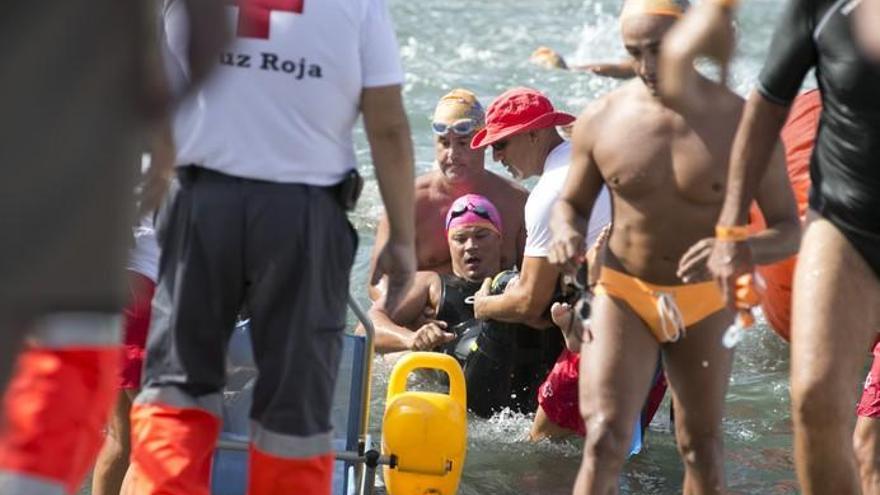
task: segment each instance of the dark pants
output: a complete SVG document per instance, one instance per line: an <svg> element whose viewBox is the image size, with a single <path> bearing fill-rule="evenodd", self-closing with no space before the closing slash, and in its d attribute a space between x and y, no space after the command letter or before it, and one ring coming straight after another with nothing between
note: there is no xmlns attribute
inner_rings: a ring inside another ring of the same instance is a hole
<svg viewBox="0 0 880 495"><path fill-rule="evenodd" d="M227 344L239 310L245 305L250 315L253 350L259 373L251 415L264 429L290 435L307 436L330 431L331 404L341 347L341 336L345 323L349 279L357 238L331 189L297 184L284 184L236 178L198 167L184 167L178 171L178 182L159 221L158 234L162 252L147 349L144 382L145 387L176 387L194 397L218 393L224 385Z"/></svg>

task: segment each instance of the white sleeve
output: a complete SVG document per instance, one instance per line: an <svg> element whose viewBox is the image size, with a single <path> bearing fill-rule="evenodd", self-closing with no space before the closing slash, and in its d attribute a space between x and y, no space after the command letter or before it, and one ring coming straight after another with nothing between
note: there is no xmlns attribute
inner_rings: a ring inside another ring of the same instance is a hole
<svg viewBox="0 0 880 495"><path fill-rule="evenodd" d="M552 234L550 230L550 217L552 213L554 203L559 195L553 194L547 194L546 188L539 183L532 192L527 201L525 209L525 218L527 234L523 255L530 257L545 257L549 255L552 238Z"/></svg>
<svg viewBox="0 0 880 495"><path fill-rule="evenodd" d="M368 0L367 11L361 30L361 75L362 87L374 87L396 85L402 84L404 80L404 75L400 59L399 50L390 14L385 0Z"/></svg>

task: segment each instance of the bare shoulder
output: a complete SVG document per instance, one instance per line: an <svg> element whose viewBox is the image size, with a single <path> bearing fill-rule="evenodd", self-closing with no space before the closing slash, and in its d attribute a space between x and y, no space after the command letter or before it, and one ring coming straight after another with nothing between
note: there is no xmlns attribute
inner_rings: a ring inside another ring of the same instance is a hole
<svg viewBox="0 0 880 495"><path fill-rule="evenodd" d="M584 126L590 124L594 125L603 122L620 109L622 104L632 101L637 95L641 82L637 80L625 83L618 88L607 93L586 105L577 118L576 126Z"/></svg>
<svg viewBox="0 0 880 495"><path fill-rule="evenodd" d="M416 190L425 190L430 189L437 180L439 172L435 170L420 175L416 177L415 182L415 186Z"/></svg>
<svg viewBox="0 0 880 495"><path fill-rule="evenodd" d="M622 104L631 100L632 87L631 83L626 83L619 88L605 94L589 103L579 114L572 130L572 144L577 148L591 147L591 143L602 133L600 132L619 110Z"/></svg>
<svg viewBox="0 0 880 495"><path fill-rule="evenodd" d="M440 278L437 272L431 271L423 271L425 270L416 272L414 279L414 284L413 286L419 290L423 290L428 288L437 281L438 283Z"/></svg>
<svg viewBox="0 0 880 495"><path fill-rule="evenodd" d="M703 83L708 100L712 102L711 108L705 107L707 111L720 118L739 121L746 101L738 94L732 90L727 86L711 80L705 79Z"/></svg>

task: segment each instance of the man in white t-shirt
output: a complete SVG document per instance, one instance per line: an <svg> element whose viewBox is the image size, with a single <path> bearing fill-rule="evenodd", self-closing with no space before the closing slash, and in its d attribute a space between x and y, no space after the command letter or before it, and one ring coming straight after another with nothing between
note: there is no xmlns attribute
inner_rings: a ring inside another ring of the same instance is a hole
<svg viewBox="0 0 880 495"><path fill-rule="evenodd" d="M570 144L559 135L555 127L573 123L573 116L555 110L548 98L538 91L530 88L514 88L500 95L488 108L485 128L474 136L472 147L492 146L494 159L501 162L517 180L537 175L541 177L530 194L525 207L526 241L521 271L515 284L509 284L502 294L488 295L489 281L475 297L474 312L478 318L514 323L522 323L538 328L549 328L549 309L562 272L547 260L551 238L549 222L553 206L562 191L568 171L571 152ZM593 241L610 220L610 201L606 191L597 201L589 223L589 244Z"/></svg>
<svg viewBox="0 0 880 495"><path fill-rule="evenodd" d="M212 454L221 426L220 404L227 342L242 305L251 316L251 340L259 376L254 392L248 476L248 494L329 494L332 466L330 411L345 322L350 272L356 249L356 234L346 218L360 191L351 129L362 111L377 178L390 222L389 239L378 255L376 277L388 276L387 291L379 302L392 311L412 281L415 265L413 230L413 151L401 94L403 74L390 16L384 0L241 1L228 10L237 27L236 37L221 55L214 75L175 114L177 182L157 227L162 254L147 346L143 388L132 407L132 491L141 495L206 493ZM186 13L178 0L166 0L163 15L164 37L173 84L189 75L174 68L184 67L188 49L183 40Z"/></svg>

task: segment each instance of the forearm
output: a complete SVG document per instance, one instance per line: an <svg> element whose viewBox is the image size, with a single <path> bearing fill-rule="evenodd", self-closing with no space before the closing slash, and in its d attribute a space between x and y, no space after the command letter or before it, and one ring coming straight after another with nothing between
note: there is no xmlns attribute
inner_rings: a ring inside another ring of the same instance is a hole
<svg viewBox="0 0 880 495"><path fill-rule="evenodd" d="M580 206L562 197L556 203L554 207L554 213L551 217L552 224L551 229L555 232L561 232L564 227L571 227L581 234L586 235L588 225L586 220L591 214L592 206L592 202L587 206L582 205Z"/></svg>
<svg viewBox="0 0 880 495"><path fill-rule="evenodd" d="M786 120L788 108L770 102L754 90L749 97L734 140L730 160L730 168L728 174L727 192L718 223L725 226L742 225L746 224L748 211L760 181L766 172L771 156L778 142L779 133Z"/></svg>
<svg viewBox="0 0 880 495"><path fill-rule="evenodd" d="M527 324L540 318L547 304L541 305L534 295L526 291L519 290L517 286L513 286L504 293L499 295L487 296L481 300L480 318L512 323L522 323Z"/></svg>
<svg viewBox="0 0 880 495"><path fill-rule="evenodd" d="M758 265L767 265L785 259L797 253L799 247L801 230L800 222L796 219L772 225L757 234L750 236L747 241L754 263Z"/></svg>
<svg viewBox="0 0 880 495"><path fill-rule="evenodd" d="M139 197L139 215L142 216L155 211L159 206L164 198L174 174L175 150L170 125L166 118L161 123L156 130L152 141L150 166L145 175Z"/></svg>
<svg viewBox="0 0 880 495"><path fill-rule="evenodd" d="M373 309L369 311L369 315L373 323L375 330L375 338L374 343L376 352L381 353L388 353L409 350L411 337L413 333L410 329L396 324L382 311Z"/></svg>

